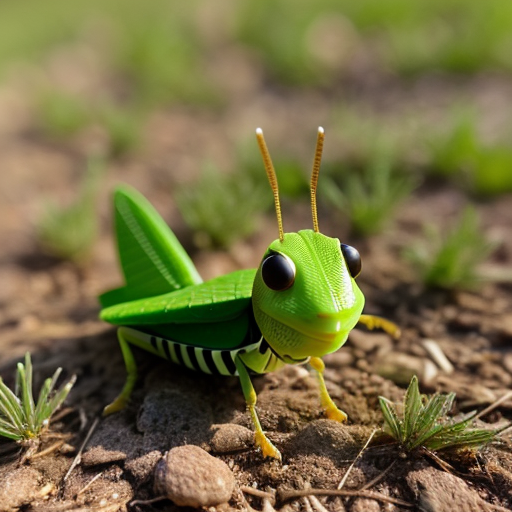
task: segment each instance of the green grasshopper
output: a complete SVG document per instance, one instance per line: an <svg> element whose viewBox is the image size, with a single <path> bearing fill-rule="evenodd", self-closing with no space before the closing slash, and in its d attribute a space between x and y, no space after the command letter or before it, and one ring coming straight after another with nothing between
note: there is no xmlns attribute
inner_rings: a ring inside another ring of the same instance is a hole
<svg viewBox="0 0 512 512"><path fill-rule="evenodd" d="M320 357L339 350L358 321L371 329L379 327L396 337L400 333L395 324L381 318L362 314L364 297L355 281L361 269L361 259L357 250L319 232L316 204L316 192L325 132L319 127L311 181L311 204L314 229L284 234L276 175L261 129L255 132L274 198L280 236L266 250L258 269L241 270L203 282L189 257L172 232L148 201L136 191L124 186L115 191L115 225L120 262L126 282L125 286L107 292L100 296L102 319L119 326L118 337L127 371L126 382L119 396L105 408L104 415L121 410L129 399L137 378L137 368L130 346L132 344L175 363L210 374L238 376L255 429L255 441L265 457L281 458L280 453L263 432L256 410L257 397L249 375L275 371L286 364L310 364L318 378L321 404L328 418L338 421L346 421L347 415L337 407L327 392L323 376L324 364Z"/></svg>

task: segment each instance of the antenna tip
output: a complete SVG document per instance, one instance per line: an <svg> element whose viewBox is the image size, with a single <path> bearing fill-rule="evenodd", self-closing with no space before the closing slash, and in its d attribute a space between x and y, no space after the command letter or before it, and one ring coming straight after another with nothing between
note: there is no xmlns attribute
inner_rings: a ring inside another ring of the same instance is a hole
<svg viewBox="0 0 512 512"><path fill-rule="evenodd" d="M262 129L258 127L256 130L256 134L258 135L262 135L263 134L263 130Z"/></svg>
<svg viewBox="0 0 512 512"><path fill-rule="evenodd" d="M320 134L324 134L324 130L323 127L319 126L318 129L318 133Z"/></svg>

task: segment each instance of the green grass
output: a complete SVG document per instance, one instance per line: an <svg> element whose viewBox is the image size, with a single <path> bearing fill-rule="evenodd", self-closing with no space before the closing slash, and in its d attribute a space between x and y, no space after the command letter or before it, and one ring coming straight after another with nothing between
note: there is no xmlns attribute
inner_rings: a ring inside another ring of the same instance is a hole
<svg viewBox="0 0 512 512"><path fill-rule="evenodd" d="M403 403L398 406L384 397L379 397L379 402L385 421L383 430L393 438L405 452L410 452L420 449L426 449L434 452L446 449L457 449L482 446L492 441L501 430L474 428L470 425L476 413L467 414L458 420L448 418L447 415L452 408L455 397L455 392L445 395L437 393L429 397L420 394L417 377L415 375L411 380L405 395Z"/></svg>
<svg viewBox="0 0 512 512"><path fill-rule="evenodd" d="M107 134L109 139L109 150L110 156L117 157L123 156L135 150L141 145L142 139L142 130L145 122L146 116L144 112L129 106L121 107L109 103L99 106L95 115L99 125L103 127Z"/></svg>
<svg viewBox="0 0 512 512"><path fill-rule="evenodd" d="M512 192L512 150L510 146L510 141L499 141L492 144L483 142L478 134L476 113L466 110L454 110L448 131L442 130L431 137L428 145L431 173L442 175L463 186L471 192L480 196L490 196L503 193Z"/></svg>
<svg viewBox="0 0 512 512"><path fill-rule="evenodd" d="M17 369L16 384L14 392L6 386L0 377L0 435L22 444L29 443L38 438L47 430L52 416L65 400L76 380L75 375L57 390L56 385L61 372L61 368L57 369L51 378L46 379L39 392L37 401L34 400L33 391L33 372L30 354L27 352L25 356L25 364L18 362Z"/></svg>
<svg viewBox="0 0 512 512"><path fill-rule="evenodd" d="M156 0L148 3L135 0L75 0L72 5L64 0L48 0L43 3L33 0L5 0L0 7L0 70L15 59L39 60L56 45L82 37L89 30L105 30L107 35L109 57L117 69L127 73L137 94L149 101L184 95L195 100L211 96L211 84L205 83L204 65L212 46L235 45L249 47L259 55L269 73L283 83L302 84L331 84L352 65L359 52L370 52L380 65L407 74L433 69L469 73L485 69L512 69L512 53L508 51L512 21L512 5L502 0L417 0L413 2L406 0L350 0L340 3L335 0L262 0L229 5L219 4L222 13L207 28L204 2L196 0L180 4Z"/></svg>
<svg viewBox="0 0 512 512"><path fill-rule="evenodd" d="M477 213L472 207L467 207L449 230L443 232L438 226L426 225L424 229L425 235L422 242L405 251L405 256L416 268L422 282L428 287L451 289L469 289L477 287L483 280L478 271L478 267L491 253L495 249L495 244L486 239L485 233L481 230Z"/></svg>
<svg viewBox="0 0 512 512"><path fill-rule="evenodd" d="M73 261L77 263L84 263L90 256L98 231L98 223L96 213L96 196L103 165L102 161L97 159L90 159L79 193L74 202L67 206L60 206L53 202L47 204L37 227L37 234L40 244L47 253L60 259Z"/></svg>
<svg viewBox="0 0 512 512"><path fill-rule="evenodd" d="M132 103L139 107L149 108L178 101L196 104L210 104L217 101L218 93L215 87L205 74L208 52L207 44L200 36L197 17L198 2L194 1L178 5L159 0L148 3L130 2L124 7L123 24L116 27L117 40L113 54L113 66L130 84L129 94Z"/></svg>
<svg viewBox="0 0 512 512"><path fill-rule="evenodd" d="M320 189L336 209L342 213L351 224L352 232L357 235L366 236L380 232L390 221L398 205L411 194L415 186L415 180L403 173L397 172L394 166L393 159L389 153L381 152L376 158L360 171L346 171L323 177Z"/></svg>
<svg viewBox="0 0 512 512"><path fill-rule="evenodd" d="M228 248L237 241L250 235L256 229L259 216L268 208L272 201L272 195L268 185L253 179L248 173L221 173L214 166L206 165L199 180L195 183L184 185L179 188L175 194L175 199L185 221L195 234L195 241L198 246L204 248Z"/></svg>
<svg viewBox="0 0 512 512"><path fill-rule="evenodd" d="M417 74L430 68L461 73L472 73L485 68L512 69L512 53L508 51L510 30L512 26L512 5L501 0L492 0L484 3L477 0L417 0L413 2L406 0L351 0L341 3L331 0L312 2L296 0L263 0L256 3L245 3L239 6L240 14L236 18L237 38L257 49L270 72L281 81L297 84L309 83L322 84L331 82L351 65L358 51L370 51L383 68L389 68L404 74ZM327 60L322 54L332 54L333 45L342 57L345 52L347 57Z"/></svg>
<svg viewBox="0 0 512 512"><path fill-rule="evenodd" d="M52 90L42 94L37 104L37 111L40 125L43 131L51 137L58 138L72 136L80 131L91 122L91 118L89 110L85 102L81 99L75 96Z"/></svg>
<svg viewBox="0 0 512 512"><path fill-rule="evenodd" d="M146 109L137 109L132 105L119 106L110 101L100 101L94 102L86 101L78 96L64 93L57 90L53 90L43 93L37 104L37 110L40 127L45 134L55 139L62 139L70 137L93 125L102 128L108 137L108 155L115 157L122 156L136 149L141 143L141 134L146 118Z"/></svg>

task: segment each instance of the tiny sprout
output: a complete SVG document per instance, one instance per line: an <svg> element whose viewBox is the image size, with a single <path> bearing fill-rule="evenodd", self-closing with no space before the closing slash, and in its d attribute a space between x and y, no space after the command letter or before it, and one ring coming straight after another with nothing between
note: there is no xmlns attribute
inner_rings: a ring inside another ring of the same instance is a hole
<svg viewBox="0 0 512 512"><path fill-rule="evenodd" d="M76 380L76 376L72 376L67 383L55 390L56 384L62 368L57 369L52 377L45 380L39 394L37 402L34 401L32 385L33 377L33 371L30 354L27 352L25 356L25 364L18 362L17 369L15 392L8 388L0 377L0 435L26 446L30 447L32 443L48 430L52 416L65 400Z"/></svg>
<svg viewBox="0 0 512 512"><path fill-rule="evenodd" d="M437 393L429 397L419 394L418 378L414 376L411 380L405 395L401 413L397 412L400 407L383 397L379 397L380 406L385 420L383 430L393 438L405 452L411 452L418 449L426 449L432 451L437 451L450 448L457 449L482 446L492 441L503 429L494 429L472 428L471 423L477 412L467 414L457 421L445 417L452 407L455 397L455 392L445 395Z"/></svg>

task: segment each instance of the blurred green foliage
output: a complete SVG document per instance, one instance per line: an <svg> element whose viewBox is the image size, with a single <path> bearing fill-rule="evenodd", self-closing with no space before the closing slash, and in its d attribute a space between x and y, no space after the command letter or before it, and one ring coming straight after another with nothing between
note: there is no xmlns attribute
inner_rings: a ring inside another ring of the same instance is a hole
<svg viewBox="0 0 512 512"><path fill-rule="evenodd" d="M499 0L483 2L477 0L390 0L383 2L379 0L351 0L341 3L334 0L319 0L315 2L288 0L261 0L241 3L237 35L247 44L256 47L267 65L279 79L291 83L325 83L326 79L334 79L347 65L346 53L357 52L361 55L371 53L383 66L405 74L416 73L429 69L463 72L474 72L486 67L512 69L512 53L510 49L510 28L512 24L512 4Z"/></svg>
<svg viewBox="0 0 512 512"><path fill-rule="evenodd" d="M360 51L373 53L375 59L398 72L417 73L429 68L461 72L473 72L483 68L512 69L510 29L512 25L512 4L499 0L415 0L348 0L342 3L332 0L256 0L244 2L216 1L216 11L221 14L212 19L220 36L213 37L205 21L210 13L207 0L192 0L182 3L154 0L145 3L135 0L76 0L71 4L63 0L24 0L3 0L0 10L0 70L8 60L40 57L53 45L78 38L95 23L103 25L112 59L117 69L128 74L132 80L135 94L149 101L161 101L181 95L195 100L211 96L211 83L205 83L204 64L212 45L237 44L253 48L275 76L287 83L325 83L344 70L349 60Z"/></svg>
<svg viewBox="0 0 512 512"><path fill-rule="evenodd" d="M53 90L42 93L37 106L39 117L39 122L46 133L55 138L71 136L77 133L90 122L90 113L84 101L75 96Z"/></svg>
<svg viewBox="0 0 512 512"><path fill-rule="evenodd" d="M89 163L81 184L81 189L75 201L66 206L61 206L53 202L48 202L39 222L37 228L39 242L45 251L55 257L65 260L70 260L77 263L82 263L91 255L92 249L98 233L98 223L96 209L96 197L103 167L103 161L99 159L91 159Z"/></svg>
<svg viewBox="0 0 512 512"><path fill-rule="evenodd" d="M434 71L468 74L490 70L512 71L512 3L501 0L347 0L341 3L335 0L250 0L246 2L195 0L184 2L124 0L4 0L0 5L0 80L20 61L55 63L53 51L65 43L92 53L98 81L84 90L52 83L52 73L35 81L43 91L38 110L41 126L52 138L73 135L92 125L100 127L108 136L110 156L122 155L138 147L146 121L153 111L178 103L217 109L231 100L232 90L221 56L233 51L259 70L254 75L267 90L288 91L287 87L315 88L331 102L348 82L353 89L379 76L404 78ZM367 122L361 107L347 108L332 117L341 129L334 137L345 141L346 148L336 156L341 168L361 169L344 177L334 175L332 187L320 186L352 220L355 232L366 235L379 231L400 201L410 194L415 182L396 169L411 168L410 156L419 144L406 116L390 127L377 116ZM442 173L477 194L486 195L512 191L512 150L507 142L484 144L478 135L476 119L462 116L454 119L450 132L432 138L426 152L425 170ZM232 245L232 235L222 235L217 220L225 232L236 233L227 203L252 211L261 211L259 190L264 178L258 159L240 159L240 174L232 183L219 173L215 179L204 175L204 183L189 193L182 190L177 194L185 219L198 231L208 233L209 245ZM282 194L295 199L307 196L308 178L300 165L283 153L275 153L274 157ZM41 224L58 226L42 229L41 233L64 233L65 215L54 208ZM385 136L396 152L389 161L382 157L375 142ZM70 218L87 208L82 206L65 214ZM55 237L57 248L69 244ZM188 208L183 201L186 196L192 205ZM85 219L84 238L89 228Z"/></svg>
<svg viewBox="0 0 512 512"><path fill-rule="evenodd" d="M380 232L390 220L399 204L410 195L415 186L415 180L410 176L397 170L396 163L390 151L382 149L375 152L374 160L359 170L341 171L342 167L330 170L330 176L323 176L320 191L327 197L335 208L346 216L351 225L353 234L366 236Z"/></svg>
<svg viewBox="0 0 512 512"><path fill-rule="evenodd" d="M459 183L465 182L468 189L478 195L492 195L512 191L512 148L510 144L503 143L487 144L482 141L478 134L476 113L466 110L454 112L449 130L442 130L431 137L429 148L432 172L454 179Z"/></svg>
<svg viewBox="0 0 512 512"><path fill-rule="evenodd" d="M497 245L489 241L481 228L476 210L468 206L448 230L442 230L437 226L429 224L424 227L425 235L424 240L405 251L405 257L410 260L418 270L422 282L429 287L449 289L468 289L475 288L483 279L479 272L478 266L490 255Z"/></svg>
<svg viewBox="0 0 512 512"><path fill-rule="evenodd" d="M222 173L210 164L206 164L198 181L193 184L188 183L180 187L175 194L175 199L185 221L194 233L194 240L197 246L203 248L228 248L238 240L248 236L256 229L260 214L268 208L272 201L272 196L268 184L260 180L255 181L248 175L244 175L240 172L236 173Z"/></svg>

